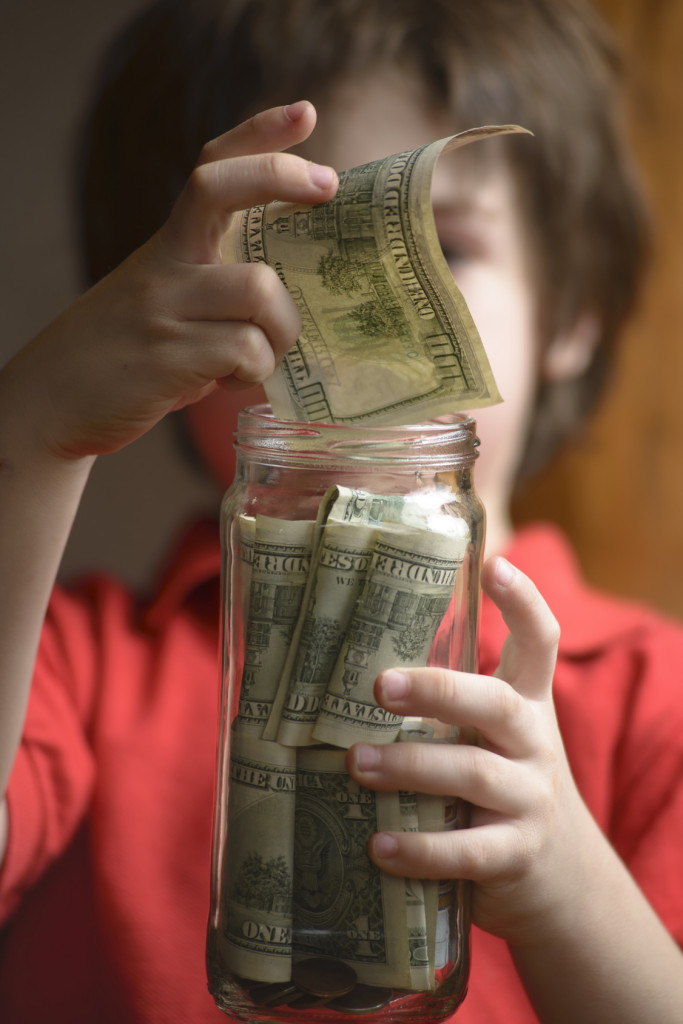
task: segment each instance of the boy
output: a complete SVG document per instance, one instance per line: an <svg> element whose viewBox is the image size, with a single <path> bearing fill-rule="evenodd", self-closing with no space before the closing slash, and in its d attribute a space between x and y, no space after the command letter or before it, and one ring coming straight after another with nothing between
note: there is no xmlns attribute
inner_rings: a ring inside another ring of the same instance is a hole
<svg viewBox="0 0 683 1024"><path fill-rule="evenodd" d="M221 267L217 249L230 212L271 198L318 203L335 194L334 167L349 166L483 122L516 120L536 131L536 139L483 144L436 169L433 200L442 245L476 321L507 402L477 415L483 449L476 480L488 512L490 554L504 552L539 583L564 628L551 698L558 625L528 578L499 556L486 563L480 676L419 670L386 672L377 682L377 699L392 711L430 715L480 730L483 746L430 749L415 746L354 748L349 767L365 785L459 794L473 803L472 828L459 834L375 836L370 852L381 866L400 875L473 878L475 924L471 991L457 1016L461 1021L677 1021L683 1001L681 954L633 880L641 886L671 933L683 939L683 895L679 867L683 720L675 684L683 650L681 630L585 589L560 538L540 526L514 538L507 508L526 442L562 390L575 421L601 374L604 353L627 309L639 265L640 219L612 117L608 48L583 6L568 0L408 2L210 0L156 5L111 60L116 79L99 106L115 152L103 150L94 121L92 183L102 196L102 166L112 173L104 205L88 194L94 276L124 261L15 358L0 377L0 514L2 779L7 788L0 898L8 921L0 980L0 1004L8 1020L219 1021L204 986L202 956L207 894L215 716L216 535L205 523L188 538L154 603L143 610L112 580L52 595L47 623L42 621L65 539L94 458L130 442L178 407L201 457L225 485L233 475L227 439L238 406L259 399L248 386L263 382L299 333L297 309L267 267ZM138 162L153 169L137 200L132 193ZM199 151L201 141L250 115L256 115ZM32 676L32 696L19 751L15 754ZM493 606L500 608L510 633L496 667L504 632ZM320 126L310 103L288 101L305 93L317 101ZM149 165L141 149L145 137L157 166ZM168 218L168 205L190 175Z"/></svg>

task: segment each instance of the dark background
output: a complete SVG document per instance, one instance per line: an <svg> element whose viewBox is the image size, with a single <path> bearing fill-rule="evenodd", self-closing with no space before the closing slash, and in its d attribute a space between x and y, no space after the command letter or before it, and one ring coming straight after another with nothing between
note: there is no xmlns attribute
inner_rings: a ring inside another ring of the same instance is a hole
<svg viewBox="0 0 683 1024"><path fill-rule="evenodd" d="M542 512L561 522L576 545L589 579L618 592L643 597L661 608L683 617L683 164L683 10L681 0L595 0L616 29L633 64L635 87L630 98L630 129L647 185L657 229L658 247L654 266L638 315L628 335L610 397L579 442L524 496L517 513L523 519ZM147 1L139 0L0 0L0 123L2 131L0 170L0 306L3 322L0 343L0 363L77 295L81 287L74 228L73 145L89 95L92 78L105 42ZM186 467L175 451L168 425L162 424L131 448L97 462L66 554L62 575L68 577L89 568L105 568L136 586L147 582L174 533L199 509L213 508L216 495Z"/></svg>
<svg viewBox="0 0 683 1024"><path fill-rule="evenodd" d="M147 0L0 0L0 124L2 128L0 175L0 301L3 325L0 335L0 363L5 360L81 291L82 281L77 248L74 184L74 145L91 93L91 86L104 45L135 13L147 6ZM175 532L198 510L213 506L215 494L177 455L168 424L162 423L144 438L121 452L97 461L63 562L63 578L93 568L106 568L137 587L148 583Z"/></svg>

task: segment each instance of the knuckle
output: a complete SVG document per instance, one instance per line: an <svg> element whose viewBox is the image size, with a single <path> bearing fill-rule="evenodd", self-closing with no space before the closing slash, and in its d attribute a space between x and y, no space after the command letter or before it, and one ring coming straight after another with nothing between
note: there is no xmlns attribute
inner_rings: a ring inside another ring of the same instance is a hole
<svg viewBox="0 0 683 1024"><path fill-rule="evenodd" d="M469 748L469 759L466 759L466 769L469 773L471 785L475 786L481 803L487 805L492 802L497 804L501 793L509 789L509 773L508 761L494 753L476 748Z"/></svg>
<svg viewBox="0 0 683 1024"><path fill-rule="evenodd" d="M201 163L194 167L187 180L185 187L185 191L189 198L194 202L205 202L209 196L215 192L217 180L217 162L208 159L205 163Z"/></svg>
<svg viewBox="0 0 683 1024"><path fill-rule="evenodd" d="M505 722L511 732L521 732L527 727L528 707L523 697L506 680L493 680L491 688L491 704L492 712L498 722Z"/></svg>
<svg viewBox="0 0 683 1024"><path fill-rule="evenodd" d="M267 345L262 329L255 323L245 322L240 330L238 341L240 361L246 360L250 360L260 355L263 348Z"/></svg>
<svg viewBox="0 0 683 1024"><path fill-rule="evenodd" d="M261 155L261 164L262 170L266 176L279 180L284 176L291 165L291 161L286 154L278 152L272 152Z"/></svg>
<svg viewBox="0 0 683 1024"><path fill-rule="evenodd" d="M168 292L164 282L158 277L146 276L137 282L127 299L128 304L137 310L137 320L144 348L150 349L176 344L182 337L182 326L169 307Z"/></svg>
<svg viewBox="0 0 683 1024"><path fill-rule="evenodd" d="M547 627L547 639L550 646L556 649L560 641L561 629L560 624L553 614L549 612L549 615Z"/></svg>
<svg viewBox="0 0 683 1024"><path fill-rule="evenodd" d="M247 264L245 273L244 286L246 300L249 308L253 309L253 319L261 319L263 312L270 307L275 300L282 285L274 269L265 264Z"/></svg>
<svg viewBox="0 0 683 1024"><path fill-rule="evenodd" d="M210 163L215 159L216 145L216 140L212 139L204 143L200 150L195 167L197 168L203 165Z"/></svg>
<svg viewBox="0 0 683 1024"><path fill-rule="evenodd" d="M538 624L538 630L543 640L549 648L556 647L559 642L560 636L560 626L558 621L551 611L541 594L534 587L534 598L532 604L532 609Z"/></svg>
<svg viewBox="0 0 683 1024"><path fill-rule="evenodd" d="M456 686L456 676L454 672L448 669L440 668L435 668L430 669L430 676L429 691L432 702L436 704L441 705L451 700L455 694Z"/></svg>
<svg viewBox="0 0 683 1024"><path fill-rule="evenodd" d="M240 331L237 343L237 352L234 373L239 379L250 382L259 383L267 379L274 370L274 359L272 350L260 328L255 324L245 323Z"/></svg>
<svg viewBox="0 0 683 1024"><path fill-rule="evenodd" d="M476 828L467 830L466 842L462 844L462 850L460 858L460 868L463 876L475 879L486 879L499 870L499 859L498 855L489 839L482 836Z"/></svg>

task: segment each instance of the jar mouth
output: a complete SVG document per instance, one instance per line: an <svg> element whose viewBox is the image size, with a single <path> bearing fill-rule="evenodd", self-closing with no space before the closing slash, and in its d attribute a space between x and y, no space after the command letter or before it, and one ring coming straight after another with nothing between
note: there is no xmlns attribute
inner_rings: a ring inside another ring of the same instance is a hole
<svg viewBox="0 0 683 1024"><path fill-rule="evenodd" d="M253 458L260 454L265 458L290 457L315 459L326 462L335 460L352 461L421 462L425 460L465 464L478 457L479 440L476 434L476 421L467 413L442 414L431 420L414 424L388 425L371 423L366 425L302 422L275 418L269 403L245 407L239 414L235 440L236 450Z"/></svg>

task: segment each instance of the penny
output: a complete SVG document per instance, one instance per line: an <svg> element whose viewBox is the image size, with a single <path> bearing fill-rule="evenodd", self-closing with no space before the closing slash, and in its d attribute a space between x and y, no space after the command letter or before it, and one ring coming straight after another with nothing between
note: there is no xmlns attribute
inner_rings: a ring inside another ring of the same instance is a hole
<svg viewBox="0 0 683 1024"><path fill-rule="evenodd" d="M248 992L253 1003L257 1005L268 1006L275 1006L287 1003L301 995L301 993L297 986L289 982L282 983L269 983L255 986Z"/></svg>
<svg viewBox="0 0 683 1024"><path fill-rule="evenodd" d="M287 1005L292 1009L298 1009L300 1010L327 1005L328 1001L328 997L321 997L313 996L301 993Z"/></svg>
<svg viewBox="0 0 683 1024"><path fill-rule="evenodd" d="M318 957L300 961L292 966L292 982L305 993L330 1000L339 998L352 990L356 984L356 973L345 962Z"/></svg>
<svg viewBox="0 0 683 1024"><path fill-rule="evenodd" d="M389 1002L393 994L391 989L360 984L355 986L351 991L329 1003L327 1008L350 1014L361 1014L373 1011L381 1008Z"/></svg>

